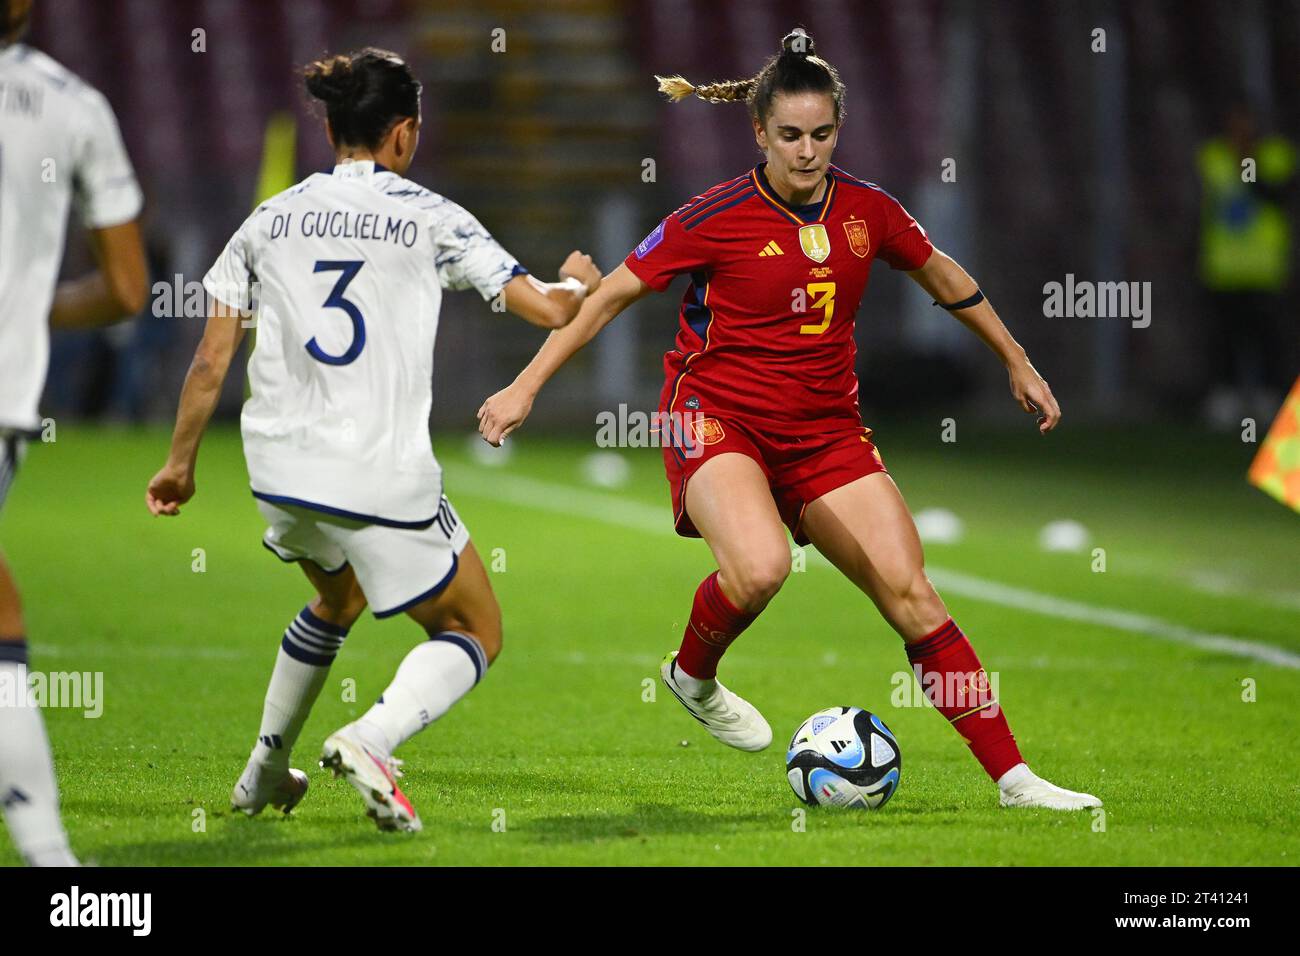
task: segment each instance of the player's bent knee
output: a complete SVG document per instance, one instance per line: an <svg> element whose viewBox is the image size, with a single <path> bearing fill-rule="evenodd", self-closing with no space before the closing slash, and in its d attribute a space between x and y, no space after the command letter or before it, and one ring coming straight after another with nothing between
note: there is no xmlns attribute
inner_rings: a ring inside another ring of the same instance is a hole
<svg viewBox="0 0 1300 956"><path fill-rule="evenodd" d="M886 617L905 640L916 640L945 623L948 616L945 605L924 570L918 570L904 585L891 589L887 602Z"/></svg>
<svg viewBox="0 0 1300 956"><path fill-rule="evenodd" d="M909 603L918 611L942 611L944 607L942 600L924 570L920 570L914 578L908 592Z"/></svg>
<svg viewBox="0 0 1300 956"><path fill-rule="evenodd" d="M923 569L919 567L898 571L885 577L885 587L887 600L893 605L909 607L925 601L934 593L934 589Z"/></svg>
<svg viewBox="0 0 1300 956"><path fill-rule="evenodd" d="M790 573L791 562L789 553L783 550L781 552L755 556L732 569L730 574L722 573L727 590L732 591L735 602L742 610L751 611L761 610L778 592Z"/></svg>

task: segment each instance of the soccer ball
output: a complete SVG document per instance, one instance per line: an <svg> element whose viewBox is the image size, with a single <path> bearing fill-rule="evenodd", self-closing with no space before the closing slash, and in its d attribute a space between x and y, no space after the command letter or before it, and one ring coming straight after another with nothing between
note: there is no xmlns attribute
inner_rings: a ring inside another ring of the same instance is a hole
<svg viewBox="0 0 1300 956"><path fill-rule="evenodd" d="M893 734L876 715L857 707L831 707L813 714L795 732L787 753L787 778L796 795L808 805L825 805L863 809L880 809L897 790L901 771L901 752Z"/></svg>

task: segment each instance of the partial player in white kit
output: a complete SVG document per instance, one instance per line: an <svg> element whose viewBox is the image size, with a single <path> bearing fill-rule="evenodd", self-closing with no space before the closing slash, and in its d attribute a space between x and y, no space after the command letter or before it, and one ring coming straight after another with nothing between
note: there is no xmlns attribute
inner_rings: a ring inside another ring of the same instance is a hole
<svg viewBox="0 0 1300 956"><path fill-rule="evenodd" d="M48 367L50 326L87 329L139 313L146 301L147 275L138 222L143 199L109 104L102 95L45 54L19 42L31 12L32 0L0 0L0 511L12 486L28 440L42 434L39 404ZM0 554L0 785L0 801L9 832L24 860L33 865L77 865L61 823L57 785L42 716L28 696L26 629L16 582ZM83 278L57 284L70 205L76 207L98 261L98 269Z"/></svg>
<svg viewBox="0 0 1300 956"><path fill-rule="evenodd" d="M444 713L479 681L501 648L500 611L468 532L445 495L429 436L434 346L443 289L476 289L487 301L503 295L506 309L543 328L567 325L602 278L588 257L573 252L560 270L564 281L547 285L531 277L464 208L404 178L419 140L420 85L402 59L387 51L368 49L315 62L305 70L306 89L326 104L328 136L339 160L332 173L318 173L262 204L244 223L203 281L213 301L204 335L184 385L169 460L148 486L147 503L154 515L173 515L193 494L197 448L245 329L239 313L258 312L256 342L249 364L251 396L243 408L241 427L252 492L269 526L263 544L284 561L297 561L318 593L286 629L269 686L257 742L231 797L234 806L252 816L268 805L290 811L307 791L307 775L289 766L289 755L349 629L368 604L379 618L406 613L430 636L406 656L392 682L369 712L325 740L321 762L354 784L380 829L419 830L420 819L398 785L394 749Z"/></svg>

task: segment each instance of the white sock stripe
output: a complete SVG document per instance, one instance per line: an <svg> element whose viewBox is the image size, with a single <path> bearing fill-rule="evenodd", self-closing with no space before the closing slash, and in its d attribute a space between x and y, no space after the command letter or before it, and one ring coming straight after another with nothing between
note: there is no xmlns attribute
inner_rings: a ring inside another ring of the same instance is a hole
<svg viewBox="0 0 1300 956"><path fill-rule="evenodd" d="M305 641L313 642L325 646L337 648L343 643L343 638L333 635L322 635L304 628L295 620L289 626L288 630Z"/></svg>
<svg viewBox="0 0 1300 956"><path fill-rule="evenodd" d="M334 638L330 639L322 638L297 630L294 621L285 632L286 639L309 650L331 653L337 653L343 642L342 638Z"/></svg>
<svg viewBox="0 0 1300 956"><path fill-rule="evenodd" d="M345 636L332 633L315 626L306 620L304 615L301 612L295 619L293 623L299 625L303 630L312 635L325 640L336 640L341 644Z"/></svg>
<svg viewBox="0 0 1300 956"><path fill-rule="evenodd" d="M301 649L315 655L333 658L337 655L339 649L332 647L325 647L305 641L290 633L286 633L284 640L290 645Z"/></svg>

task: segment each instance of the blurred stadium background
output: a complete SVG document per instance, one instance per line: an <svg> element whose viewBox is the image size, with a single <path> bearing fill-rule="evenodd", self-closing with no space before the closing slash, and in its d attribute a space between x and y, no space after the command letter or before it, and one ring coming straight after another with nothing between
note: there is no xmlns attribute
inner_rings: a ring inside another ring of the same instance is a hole
<svg viewBox="0 0 1300 956"><path fill-rule="evenodd" d="M40 0L29 39L104 91L113 104L148 197L146 217L154 280L199 279L253 203L268 123L280 111L296 120L295 179L332 162L319 122L308 111L294 68L323 53L376 43L408 56L425 85L422 147L411 176L469 207L534 273L550 274L573 246L592 252L607 271L667 212L713 183L741 172L758 158L743 108L691 102L668 106L656 93L651 73L680 72L696 81L751 75L792 25L803 23L847 82L849 117L835 157L840 166L897 194L943 248L969 267L1053 386L1069 419L1142 422L1271 420L1300 363L1295 317L1276 287L1263 297L1262 320L1239 321L1214 302L1196 267L1205 228L1198 150L1224 130L1225 107L1244 96L1254 105L1260 132L1299 138L1300 2L1007 2L719 2L715 0L581 0L542 4L510 0ZM1004 374L979 343L905 280L881 267L858 319L864 417L928 412L1011 415ZM168 421L202 323L146 315L105 332L57 333L43 412L54 416ZM600 408L655 408L662 352L671 347L677 297L672 293L640 303L551 385L534 415L535 427L586 432ZM475 296L448 299L438 346L434 426L468 428L481 399L507 382L541 342L538 332L487 312ZM1124 319L1044 318L1043 284L1078 278L1152 283L1151 327L1136 330ZM1295 191L1280 183L1266 198L1294 221ZM1271 241L1290 272L1297 252L1284 232ZM244 384L233 374L222 413L236 414ZM87 265L84 240L69 245L68 275ZM1248 219L1259 211L1249 200L1209 214ZM939 179L944 159L956 159L956 183ZM1106 53L1090 50L1095 28L1106 30ZM206 53L191 52L196 28L205 30ZM642 181L646 158L655 160L655 182ZM500 28L507 48L493 53L492 31Z"/></svg>

